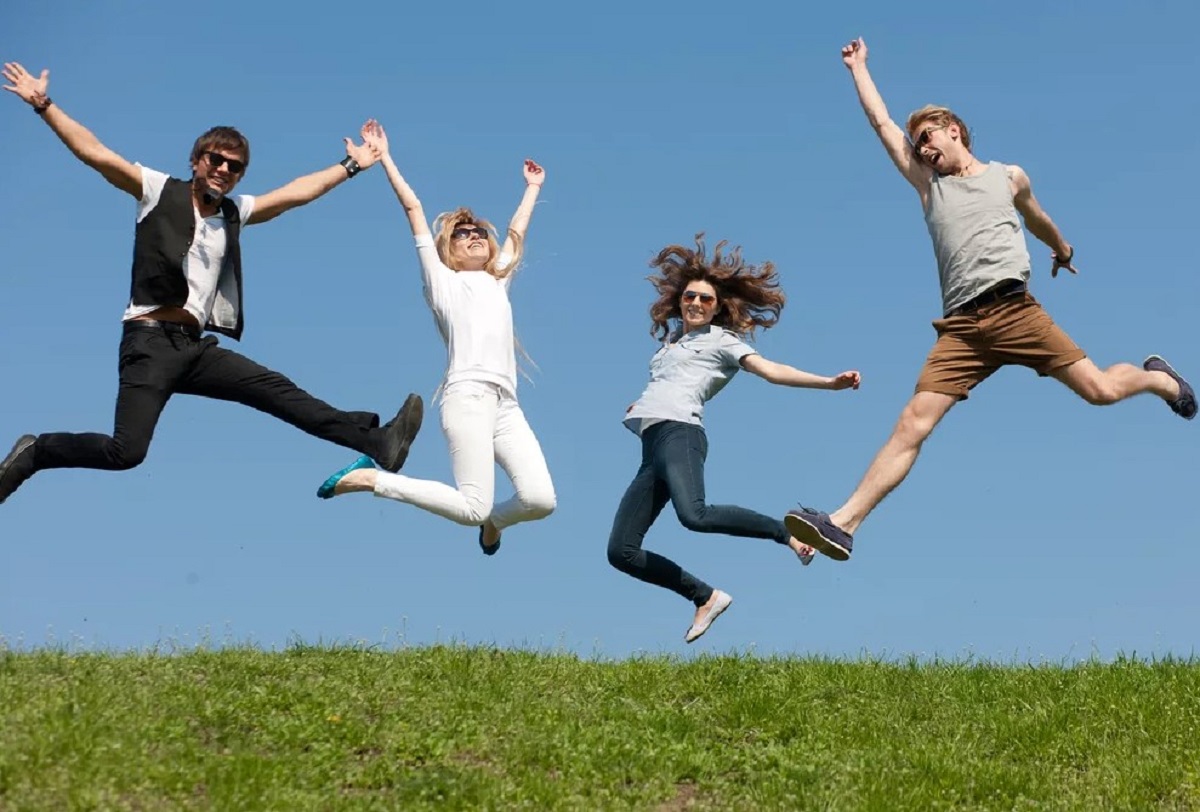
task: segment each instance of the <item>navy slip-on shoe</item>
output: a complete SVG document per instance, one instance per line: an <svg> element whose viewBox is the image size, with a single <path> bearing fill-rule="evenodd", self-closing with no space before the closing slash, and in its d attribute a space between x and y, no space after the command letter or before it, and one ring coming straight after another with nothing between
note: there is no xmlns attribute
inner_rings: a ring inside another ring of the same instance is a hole
<svg viewBox="0 0 1200 812"><path fill-rule="evenodd" d="M804 507L788 511L784 518L784 523L789 533L801 542L836 560L843 561L850 559L852 548L852 535L847 533L831 521L828 514Z"/></svg>
<svg viewBox="0 0 1200 812"><path fill-rule="evenodd" d="M1143 367L1146 371L1158 371L1166 373L1178 384L1180 391L1179 397L1172 401L1167 401L1172 411L1185 419L1190 420L1196 416L1197 410L1197 403L1195 393L1192 387L1165 359L1157 355L1151 355L1144 360Z"/></svg>

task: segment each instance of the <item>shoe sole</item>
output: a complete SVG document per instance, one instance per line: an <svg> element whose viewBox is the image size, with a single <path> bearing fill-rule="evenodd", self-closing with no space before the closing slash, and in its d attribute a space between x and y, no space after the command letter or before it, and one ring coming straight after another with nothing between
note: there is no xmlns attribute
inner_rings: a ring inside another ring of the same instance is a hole
<svg viewBox="0 0 1200 812"><path fill-rule="evenodd" d="M685 642L691 643L703 636L711 627L717 618L732 605L733 599L728 593L723 593L726 600L722 603L719 599L717 604L710 610L704 621L703 627L693 637L691 634L695 626L689 627L688 633L685 636Z"/></svg>
<svg viewBox="0 0 1200 812"><path fill-rule="evenodd" d="M1181 390L1185 383L1190 387L1185 380L1173 367L1167 360L1157 354L1152 354L1145 359L1143 363L1143 369L1149 370L1151 362L1158 362L1166 369L1160 370L1170 375L1180 385ZM1192 420L1196 415L1194 414L1190 416L1179 415L1187 420Z"/></svg>
<svg viewBox="0 0 1200 812"><path fill-rule="evenodd" d="M36 436L32 435L23 435L17 440L7 456L0 463L0 477L4 474L15 460L28 448L36 442ZM6 501L7 496L0 498L0 505Z"/></svg>
<svg viewBox="0 0 1200 812"><path fill-rule="evenodd" d="M803 516L790 512L784 517L784 524L790 535L826 556L839 561L849 560L851 553L839 544L823 535L820 529Z"/></svg>
<svg viewBox="0 0 1200 812"><path fill-rule="evenodd" d="M418 394L408 395L401 409L403 435L403 439L395 460L391 466L385 466L385 470L394 473L400 471L407 459L411 445L418 433L423 422L423 401Z"/></svg>

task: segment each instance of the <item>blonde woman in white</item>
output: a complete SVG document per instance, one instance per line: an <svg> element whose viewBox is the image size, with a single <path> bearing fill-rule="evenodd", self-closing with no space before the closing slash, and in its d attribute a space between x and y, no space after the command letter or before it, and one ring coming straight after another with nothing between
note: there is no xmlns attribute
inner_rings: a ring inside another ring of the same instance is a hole
<svg viewBox="0 0 1200 812"><path fill-rule="evenodd" d="M420 202L391 157L387 137L381 125L373 121L363 130L364 140L381 153L386 174L406 214L414 236L423 277L424 293L448 350L448 366L441 390L441 423L450 451L455 486L378 471L369 457L363 457L329 477L317 492L321 499L352 492L366 492L414 505L463 525L479 526L479 545L488 556L499 550L501 533L508 526L547 517L557 505L554 488L540 445L528 424L517 401L516 343L508 291L523 252L525 232L546 174L532 159L524 161L525 192L508 228L503 247L499 245L494 227L465 207L435 218L432 232ZM505 502L495 503L495 465L497 461L511 480L516 493Z"/></svg>

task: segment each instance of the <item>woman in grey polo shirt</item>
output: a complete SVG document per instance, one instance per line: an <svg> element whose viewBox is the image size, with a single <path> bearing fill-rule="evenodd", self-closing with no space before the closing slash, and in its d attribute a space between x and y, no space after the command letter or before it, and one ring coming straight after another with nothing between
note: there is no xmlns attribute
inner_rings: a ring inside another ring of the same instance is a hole
<svg viewBox="0 0 1200 812"><path fill-rule="evenodd" d="M650 362L650 381L638 401L627 409L624 424L642 439L642 463L619 505L608 544L608 559L614 567L636 578L676 592L696 605L695 617L684 638L689 643L699 638L733 600L727 593L710 586L663 556L642 549L645 534L669 499L681 523L691 531L770 539L790 547L805 565L811 561L813 550L790 536L781 521L741 507L706 504L703 467L707 452L707 438L702 424L703 404L715 396L743 368L772 383L796 387L838 390L859 387L860 375L854 370L826 378L765 359L742 340L760 327L766 329L777 323L785 301L773 264L746 265L737 249L726 255L720 242L709 259L700 233L694 250L676 244L664 248L650 265L659 271L650 278L660 295L651 307L652 334L664 342Z"/></svg>

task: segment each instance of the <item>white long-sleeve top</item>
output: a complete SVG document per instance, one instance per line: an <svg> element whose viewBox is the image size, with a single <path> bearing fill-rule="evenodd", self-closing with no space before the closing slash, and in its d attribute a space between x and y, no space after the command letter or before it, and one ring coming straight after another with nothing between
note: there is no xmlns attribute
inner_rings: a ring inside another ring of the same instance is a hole
<svg viewBox="0 0 1200 812"><path fill-rule="evenodd" d="M446 266L438 256L432 235L425 234L415 237L423 278L425 296L447 348L448 362L442 388L461 381L482 381L498 385L515 399L517 384L517 372L512 312L508 296L512 274L500 280L485 271L455 271ZM507 256L502 253L499 265L507 265Z"/></svg>

